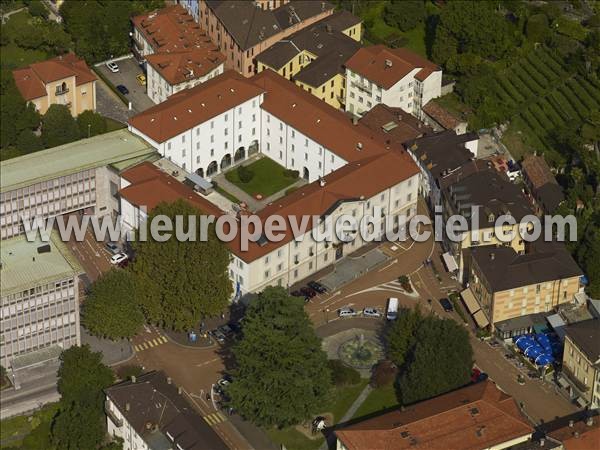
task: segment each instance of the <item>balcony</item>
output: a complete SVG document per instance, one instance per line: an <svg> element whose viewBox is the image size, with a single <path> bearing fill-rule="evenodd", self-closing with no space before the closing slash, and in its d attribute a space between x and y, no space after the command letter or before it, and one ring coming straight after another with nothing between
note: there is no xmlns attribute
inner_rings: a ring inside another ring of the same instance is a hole
<svg viewBox="0 0 600 450"><path fill-rule="evenodd" d="M586 393L590 388L577 378L572 370L563 363L562 369L562 373L567 379L572 386L582 394Z"/></svg>
<svg viewBox="0 0 600 450"><path fill-rule="evenodd" d="M69 91L69 89L65 87L57 87L55 91L55 94L56 96L63 95L67 94Z"/></svg>
<svg viewBox="0 0 600 450"><path fill-rule="evenodd" d="M356 82L352 82L351 85L351 86L356 88L363 92L371 94L371 87L365 84L360 83Z"/></svg>
<svg viewBox="0 0 600 450"><path fill-rule="evenodd" d="M122 419L118 419L110 408L110 403L107 399L104 404L104 409L106 414L115 425L115 426L119 428L123 426L123 421Z"/></svg>

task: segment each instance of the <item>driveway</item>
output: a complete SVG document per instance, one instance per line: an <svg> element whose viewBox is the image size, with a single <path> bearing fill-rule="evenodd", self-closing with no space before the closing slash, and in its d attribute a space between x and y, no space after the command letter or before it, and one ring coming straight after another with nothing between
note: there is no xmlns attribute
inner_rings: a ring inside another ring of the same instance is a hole
<svg viewBox="0 0 600 450"><path fill-rule="evenodd" d="M123 85L129 90L129 94L125 95L132 104L133 110L137 113L141 112L155 105L150 98L146 95L146 86L141 86L135 77L145 72L133 57L115 61L119 68L119 72L113 73L104 65L97 66L96 69L102 73L111 83L114 86Z"/></svg>

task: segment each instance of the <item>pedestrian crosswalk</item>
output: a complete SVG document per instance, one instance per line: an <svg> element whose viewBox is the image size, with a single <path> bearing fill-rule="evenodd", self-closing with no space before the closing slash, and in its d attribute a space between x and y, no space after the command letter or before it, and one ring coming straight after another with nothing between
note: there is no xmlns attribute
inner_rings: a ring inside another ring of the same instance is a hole
<svg viewBox="0 0 600 450"><path fill-rule="evenodd" d="M219 423L224 422L228 419L226 417L222 412L218 411L203 417L205 418L204 419L210 426L214 426Z"/></svg>
<svg viewBox="0 0 600 450"><path fill-rule="evenodd" d="M162 335L152 339L149 339L144 342L140 344L134 345L134 348L136 352L140 352L158 346L167 342L168 341L166 337Z"/></svg>

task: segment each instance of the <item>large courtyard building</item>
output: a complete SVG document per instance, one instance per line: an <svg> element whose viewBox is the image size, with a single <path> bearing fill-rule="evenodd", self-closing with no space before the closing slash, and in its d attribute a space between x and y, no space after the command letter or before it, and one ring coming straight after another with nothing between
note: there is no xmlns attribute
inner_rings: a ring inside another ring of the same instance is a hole
<svg viewBox="0 0 600 450"><path fill-rule="evenodd" d="M224 72L224 56L210 40L206 33L188 12L180 5L173 5L157 11L132 18L134 28L133 41L133 51L138 60L146 63L147 75L147 93L154 103L159 103L180 90L193 87Z"/></svg>
<svg viewBox="0 0 600 450"><path fill-rule="evenodd" d="M119 173L121 169L155 155L154 149L146 142L124 129L78 141L4 161L0 165L0 233L3 240L24 233L24 227L21 218L47 218L79 211L83 213L100 216L117 214L119 210L117 195L119 187Z"/></svg>
<svg viewBox="0 0 600 450"><path fill-rule="evenodd" d="M83 270L56 233L52 233L48 242L36 241L30 242L22 235L2 242L0 249L1 275L0 344L0 364L6 368L18 369L25 365L21 360L32 353L53 347L64 349L80 344L78 277Z"/></svg>
<svg viewBox="0 0 600 450"><path fill-rule="evenodd" d="M336 220L342 214L352 215L357 220L374 213L379 206L384 214L407 218L416 215L420 173L407 151L392 147L365 125L351 120L343 113L333 108L271 70L266 70L248 80L231 71L189 91L180 93L163 103L130 119L130 130L152 143L162 155L185 171L211 177L232 165L249 157L267 157L284 167L298 172L309 184L252 211L264 221L274 214L300 219L303 214ZM233 256L229 274L239 294L259 291L270 285L290 286L360 248L366 243L359 237L349 242L336 238L332 243L317 242L310 236L314 224L309 226L302 241L294 240L288 224L284 238L277 242L262 241L250 244L248 251L242 251L238 240L229 244ZM173 188L167 197L163 190L138 188L140 181L132 169L122 175L126 182L121 194L123 210L131 211L125 221L132 225L140 222L140 207L156 204L162 200L172 201ZM177 194L181 198L203 197L188 188L187 193L180 190ZM374 235L382 235L385 224L378 224ZM395 228L398 224L389 224L389 228Z"/></svg>
<svg viewBox="0 0 600 450"><path fill-rule="evenodd" d="M80 59L72 52L49 60L33 63L26 67L14 70L13 75L17 88L25 100L32 103L40 114L44 114L52 104L65 105L74 117L86 110L96 111L96 82L97 78L84 61Z"/></svg>
<svg viewBox="0 0 600 450"><path fill-rule="evenodd" d="M382 103L388 106L401 108L419 118L423 118L422 109L430 100L441 96L442 76L442 69L433 63L405 48L392 49L381 45L360 48L346 63L346 80L345 99L346 111L357 116L361 116L375 105Z"/></svg>
<svg viewBox="0 0 600 450"><path fill-rule="evenodd" d="M309 26L334 13L334 6L326 1L300 0L291 1L285 0L225 1L217 0L199 0L199 23L207 31L210 38L226 57L225 68L235 70L248 78L256 73L255 57L281 40L300 30Z"/></svg>

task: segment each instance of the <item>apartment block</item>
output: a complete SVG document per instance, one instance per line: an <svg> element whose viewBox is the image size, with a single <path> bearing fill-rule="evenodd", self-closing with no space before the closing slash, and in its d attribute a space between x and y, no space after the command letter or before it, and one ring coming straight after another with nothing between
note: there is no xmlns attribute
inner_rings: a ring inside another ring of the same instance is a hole
<svg viewBox="0 0 600 450"><path fill-rule="evenodd" d="M6 368L16 369L21 366L15 361L33 352L53 347L64 349L80 344L78 277L83 271L55 231L48 242L36 241L29 243L23 235L2 242L0 249L1 261L1 286L0 333L2 345L0 347L0 363Z"/></svg>
<svg viewBox="0 0 600 450"><path fill-rule="evenodd" d="M71 52L49 60L33 63L26 67L13 70L13 76L18 89L25 100L32 103L40 114L44 114L52 104L59 104L68 107L72 115L76 116L86 110L96 111L96 82L97 78L84 61Z"/></svg>
<svg viewBox="0 0 600 450"><path fill-rule="evenodd" d="M442 72L440 67L420 56L405 48L392 49L381 45L360 48L346 63L346 97L345 101L346 111L356 116L360 116L377 104L383 103L388 106L401 108L419 118L423 116L421 108L434 98L441 96Z"/></svg>
<svg viewBox="0 0 600 450"><path fill-rule="evenodd" d="M215 0L199 0L199 23L206 30L212 41L226 57L225 68L235 70L248 78L256 73L255 57L276 43L292 34L317 22L333 13L335 7L326 1L296 0L291 2L287 0L263 0L226 2Z"/></svg>
<svg viewBox="0 0 600 450"><path fill-rule="evenodd" d="M269 69L294 82L301 87L335 108L342 108L345 100L345 71L344 64L360 47L360 42L362 31L362 20L345 11L339 11L275 44L256 57L258 72Z"/></svg>
<svg viewBox="0 0 600 450"><path fill-rule="evenodd" d="M588 407L593 410L600 407L600 320L596 319L588 320L568 325L564 328L565 334L563 360L561 376L568 385L570 397L582 407Z"/></svg>
<svg viewBox="0 0 600 450"><path fill-rule="evenodd" d="M133 39L133 51L139 61L145 63L147 71L146 82L148 96L156 103L161 103L176 92L193 87L223 73L224 67L224 57L210 40L206 33L189 13L180 5L175 5L132 18L134 30Z"/></svg>
<svg viewBox="0 0 600 450"><path fill-rule="evenodd" d="M526 254L519 254L513 247L489 245L469 248L470 264L470 272L468 278L468 289L462 293L469 310L474 316L480 327L490 326L493 331L496 323L532 314L554 312L559 305L572 302L574 297L580 290L580 279L582 272L562 243L537 242L530 245Z"/></svg>
<svg viewBox="0 0 600 450"><path fill-rule="evenodd" d="M149 144L124 129L109 133L82 140L4 161L0 165L0 225L1 239L7 239L23 233L24 227L21 219L48 218L79 211L83 214L94 214L98 216L113 215L119 211L118 200L116 196L119 188L119 172L131 161L137 162L142 158L155 156L155 151Z"/></svg>

